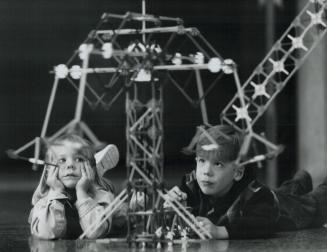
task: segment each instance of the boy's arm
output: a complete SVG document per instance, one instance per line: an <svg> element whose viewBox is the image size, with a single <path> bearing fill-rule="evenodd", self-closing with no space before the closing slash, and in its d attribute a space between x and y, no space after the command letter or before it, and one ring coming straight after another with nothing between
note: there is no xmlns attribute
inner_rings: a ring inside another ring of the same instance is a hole
<svg viewBox="0 0 327 252"><path fill-rule="evenodd" d="M30 213L29 220L30 225L31 229L31 234L44 239L53 239L60 238L64 236L66 232L66 222L64 204L59 200L67 199L66 195L59 191L50 190L48 195L44 198L38 201L34 206Z"/></svg>
<svg viewBox="0 0 327 252"><path fill-rule="evenodd" d="M268 237L272 235L275 231L276 225L276 221L279 215L278 204L273 194L269 189L261 187L259 191L254 192L251 198L242 206L237 204L233 206L228 211L226 217L228 221L224 221L224 225L227 231L229 238L235 239L250 238L259 238Z"/></svg>
<svg viewBox="0 0 327 252"><path fill-rule="evenodd" d="M80 218L80 224L83 231L84 231L92 225L99 222L103 215L105 208L114 200L114 196L111 192L103 191L105 195L99 202L89 196L81 197L77 197L78 199L75 204ZM88 238L93 239L103 237L109 233L112 221L112 217L110 217L92 233L85 234Z"/></svg>
<svg viewBox="0 0 327 252"><path fill-rule="evenodd" d="M208 218L198 216L197 218L196 216L197 221L211 234L213 240L214 239L228 239L229 237L229 235L227 229L223 226L217 226L212 223Z"/></svg>

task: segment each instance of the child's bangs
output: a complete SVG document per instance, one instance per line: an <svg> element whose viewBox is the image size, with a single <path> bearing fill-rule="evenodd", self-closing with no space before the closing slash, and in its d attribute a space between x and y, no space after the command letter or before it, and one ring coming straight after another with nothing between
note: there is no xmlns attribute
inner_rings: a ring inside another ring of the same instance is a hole
<svg viewBox="0 0 327 252"><path fill-rule="evenodd" d="M198 146L196 150L196 155L203 158L207 160L209 160L213 163L217 162L221 162L226 163L235 160L237 156L237 151L235 156L235 150L231 150L231 146L227 145L222 145L224 146L219 146L214 149L210 150L205 150L207 149L203 146Z"/></svg>

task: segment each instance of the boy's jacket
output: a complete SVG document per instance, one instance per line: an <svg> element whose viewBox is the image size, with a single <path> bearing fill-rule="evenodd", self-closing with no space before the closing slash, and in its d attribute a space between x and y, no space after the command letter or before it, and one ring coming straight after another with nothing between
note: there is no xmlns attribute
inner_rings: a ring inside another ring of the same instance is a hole
<svg viewBox="0 0 327 252"><path fill-rule="evenodd" d="M274 192L269 189L255 180L249 181L242 180L234 184L228 193L224 196L219 198L213 199L207 195L203 194L197 182L195 171L183 176L181 190L187 193L187 205L192 208L192 213L196 216L201 216L206 217L216 225L226 227L230 239L237 238L261 238L271 236L275 231L276 225L279 215L279 208L278 201Z"/></svg>

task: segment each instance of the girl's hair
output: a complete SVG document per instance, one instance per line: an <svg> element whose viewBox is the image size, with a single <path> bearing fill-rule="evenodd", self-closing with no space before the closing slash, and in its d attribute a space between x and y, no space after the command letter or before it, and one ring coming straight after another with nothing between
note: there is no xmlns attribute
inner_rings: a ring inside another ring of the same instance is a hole
<svg viewBox="0 0 327 252"><path fill-rule="evenodd" d="M53 146L60 145L67 141L69 142L81 144L81 146L78 150L78 153L87 159L90 163L91 167L95 169L96 165L96 162L94 156L95 153L93 148L91 146L90 142L87 140L78 135L74 134L65 134L49 142L47 142L46 146L46 153L45 157L46 161L51 162L51 159L53 154L52 150L51 150Z"/></svg>
<svg viewBox="0 0 327 252"><path fill-rule="evenodd" d="M102 189L108 191L114 192L114 187L109 181L105 179L100 177L97 171L95 158L94 157L95 152L91 145L89 141L76 134L64 134L55 139L51 141L46 142L45 158L47 162L52 163L54 159L54 153L51 148L58 145L62 145L65 141L66 142L76 143L82 146L77 150L79 154L89 161L90 165L94 172L95 176L94 183L98 188L98 189ZM46 183L47 177L47 167L45 166L43 170L39 184L34 193L32 199L32 203L33 205L39 200L47 195L49 191L49 187Z"/></svg>

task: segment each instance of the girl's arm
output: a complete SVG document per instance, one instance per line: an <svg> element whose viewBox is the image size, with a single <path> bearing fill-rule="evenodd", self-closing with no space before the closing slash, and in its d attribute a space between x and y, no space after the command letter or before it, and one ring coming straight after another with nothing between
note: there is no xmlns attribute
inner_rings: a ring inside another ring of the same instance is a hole
<svg viewBox="0 0 327 252"><path fill-rule="evenodd" d="M31 211L29 218L29 222L31 227L31 234L44 239L53 239L60 238L64 236L66 232L66 222L64 204L59 200L67 199L66 195L59 191L50 190L48 195L44 198L40 200L36 203Z"/></svg>
<svg viewBox="0 0 327 252"><path fill-rule="evenodd" d="M105 208L114 200L114 196L111 192L101 191L105 195L98 201L87 195L81 196L81 195L77 197L78 199L75 205L76 205L80 219L80 224L83 231L84 231L92 225L99 222L103 215ZM112 221L112 217L110 217L92 233L86 234L87 238L94 239L106 236L110 230Z"/></svg>

